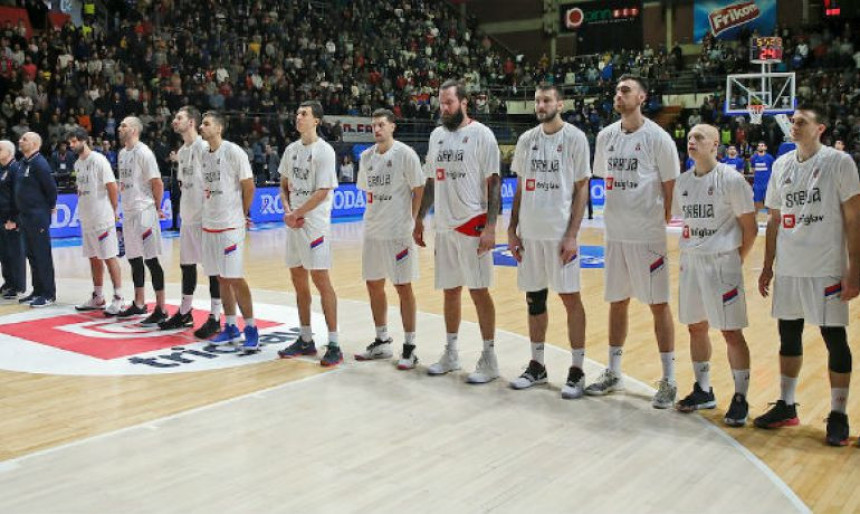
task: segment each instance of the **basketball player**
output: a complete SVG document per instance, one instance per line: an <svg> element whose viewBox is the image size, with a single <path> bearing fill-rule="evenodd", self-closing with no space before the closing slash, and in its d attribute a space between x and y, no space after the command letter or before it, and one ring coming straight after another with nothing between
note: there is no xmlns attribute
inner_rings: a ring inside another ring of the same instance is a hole
<svg viewBox="0 0 860 514"><path fill-rule="evenodd" d="M362 263L362 273L367 286L377 336L364 353L355 355L356 360L388 359L392 356L392 340L388 335L385 285L386 277L393 283L399 297L404 333L403 351L396 367L403 370L413 369L418 360L415 350L415 336L417 307L411 283L418 278L418 260L417 249L412 238L412 232L423 194L424 180L419 157L412 148L394 139L393 135L396 127L394 113L386 109L378 109L372 114L372 125L376 144L361 153L356 186L367 193L367 205L364 217L364 229Z"/></svg>
<svg viewBox="0 0 860 514"><path fill-rule="evenodd" d="M500 376L494 350L495 308L489 289L493 281L492 249L495 245L495 226L500 204L499 149L494 135L488 127L468 117L467 110L468 101L463 82L449 79L440 86L439 99L442 124L431 133L425 166L427 177L423 198L413 233L416 243L425 247L423 219L435 200L435 287L444 291L444 314L447 336L446 347L440 359L428 368L429 375L441 375L460 368L457 341L461 317L461 293L463 286L468 288L476 309L483 342L483 350L474 372L467 376L468 383L478 384L490 382Z"/></svg>
<svg viewBox="0 0 860 514"><path fill-rule="evenodd" d="M112 168L106 157L90 148L88 142L89 137L85 129L78 127L65 136L70 148L78 157L74 165L78 202L77 206L81 229L83 255L89 259L94 290L90 298L85 302L76 306L77 311L104 310L105 317L116 316L122 310L123 300L121 293L121 272L118 260L119 247L116 231L118 200L118 189ZM104 271L106 265L114 290L111 303L108 305L103 294Z"/></svg>
<svg viewBox="0 0 860 514"><path fill-rule="evenodd" d="M243 262L246 223L250 220L248 215L254 196L254 185L252 169L247 154L237 144L221 139L227 124L222 114L210 110L203 117L200 130L202 138L209 146L202 153L201 170L203 179L204 197L201 216L203 234L202 245L204 269L218 277L220 291L222 295L225 323L223 330L211 340L215 346L228 347L241 341L242 337L237 324L236 308L238 304L245 322L242 350L246 353L256 352L260 348L258 331L254 318L251 292L244 277Z"/></svg>
<svg viewBox="0 0 860 514"><path fill-rule="evenodd" d="M140 323L143 327L157 327L159 323L167 319L165 305L164 274L158 258L162 250L160 222L165 216L161 209L161 204L164 188L155 156L149 147L140 140L143 127L139 118L130 116L123 119L118 128L119 139L123 146L118 157L118 164L121 193L121 205L123 212L123 234L127 258L131 267L135 293L133 302L119 314L120 319L148 313L144 295L145 275L144 264L149 269L156 298L156 304L151 314Z"/></svg>
<svg viewBox="0 0 860 514"><path fill-rule="evenodd" d="M817 107L801 106L794 111L790 134L797 148L776 160L768 187L765 205L769 208L764 264L759 280L759 291L764 296L768 296L773 279L773 297L772 314L778 321L780 341L781 396L772 409L755 419L755 427L772 428L797 425L799 421L795 403L795 391L802 362L802 334L805 320L818 326L829 353L828 365L831 390L831 411L827 421L826 442L839 447L848 443L849 428L846 407L852 368L852 355L847 341L848 301L857 296L860 279L860 182L855 164L849 155L821 144L821 136L826 129L827 120Z"/></svg>
<svg viewBox="0 0 860 514"><path fill-rule="evenodd" d="M572 125L563 122L560 115L564 107L561 92L553 85L542 85L537 88L535 95L535 112L540 125L523 134L518 140L511 168L519 176L508 231L508 247L518 262L518 286L526 295L532 358L523 374L511 383L513 389L523 389L548 381L544 360L544 347L548 321L546 305L549 286L559 295L566 309L568 334L573 360L566 383L562 388L562 397L568 399L580 398L584 394L585 313L580 296L580 263L577 239L589 193L590 163L590 150L584 133Z"/></svg>
<svg viewBox="0 0 860 514"><path fill-rule="evenodd" d="M604 211L606 248L605 297L610 304L609 321L609 365L597 381L586 388L586 394L604 395L623 388L621 368L622 350L628 333L628 310L631 295L649 305L654 321L654 328L662 365L663 375L651 404L656 408L668 408L673 405L677 392L674 373L674 328L669 303L669 277L665 225L670 220L672 193L680 167L677 151L669 134L642 114L641 107L646 98L647 86L642 78L624 74L617 83L614 107L621 115L621 119L602 130L597 136L594 164L594 174L605 179L606 198Z"/></svg>
<svg viewBox="0 0 860 514"><path fill-rule="evenodd" d="M774 159L767 151L767 146L765 142L759 141L756 152L750 159L750 165L754 172L753 183L753 196L756 212L759 212L764 206L764 202L768 183L771 175Z"/></svg>
<svg viewBox="0 0 860 514"><path fill-rule="evenodd" d="M284 220L288 228L287 235L286 262L296 294L302 335L292 344L278 352L282 358L317 354L311 327L311 300L310 281L312 281L320 295L323 312L329 332L327 348L320 365L327 367L336 366L344 360L338 343L337 320L337 298L329 276L331 265L331 212L333 200L333 190L337 187L336 156L334 149L317 135L317 130L323 119L323 110L319 101L305 101L297 110L296 127L301 137L285 149L280 165L282 202L285 210Z"/></svg>
<svg viewBox="0 0 860 514"><path fill-rule="evenodd" d="M182 277L182 298L180 307L172 317L158 326L163 330L178 329L193 326L192 309L193 296L197 285L197 264L202 262L202 210L204 199L204 188L201 165L204 152L208 151L205 143L197 130L200 115L195 107L185 106L178 110L172 123L173 130L183 138L183 145L176 154L178 166L178 178L181 187L180 210L182 221L180 228L180 265ZM208 339L220 332L221 294L217 275L209 275L209 284L211 308L208 320L194 332L195 338Z"/></svg>
<svg viewBox="0 0 860 514"><path fill-rule="evenodd" d="M674 211L684 222L680 243L680 272L679 321L688 326L695 381L692 392L675 405L682 412L716 408L716 401L710 382L711 343L708 334L709 326L722 331L734 380L735 392L723 421L730 426L744 426L748 412L747 396L750 374L749 350L742 329L748 325L742 263L754 244L758 231L750 187L745 178L729 165L718 163L716 157L719 140L718 128L708 125L695 125L688 134L688 151L695 163L693 169L678 178L674 192Z"/></svg>
<svg viewBox="0 0 860 514"><path fill-rule="evenodd" d="M721 162L730 166L734 169L739 173L744 174L745 163L744 158L738 155L737 147L731 144L727 149L726 155Z"/></svg>

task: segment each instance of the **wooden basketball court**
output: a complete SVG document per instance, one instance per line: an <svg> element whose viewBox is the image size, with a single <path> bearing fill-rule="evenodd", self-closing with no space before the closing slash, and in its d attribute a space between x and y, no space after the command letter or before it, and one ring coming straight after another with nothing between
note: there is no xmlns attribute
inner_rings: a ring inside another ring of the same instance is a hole
<svg viewBox="0 0 860 514"><path fill-rule="evenodd" d="M628 391L601 399L561 400L559 390L570 362L560 301L551 299L549 341L560 349L547 352L550 386L515 392L506 386L529 362L524 298L516 289L515 268L496 267L495 297L499 334L496 341L503 378L483 387L462 383L481 351L474 310L466 297L461 335L461 372L440 378L428 377L423 370L439 356L444 340L441 293L432 290L432 250L421 250L422 276L416 286L420 312L418 336L419 371L401 372L386 362L359 363L349 358L340 368L326 372L313 360L283 361L275 358L276 345L265 347L262 362L208 371L144 375L84 376L0 370L0 512L187 511L440 511L700 511L860 511L860 449L828 447L824 443L824 419L830 410L825 347L814 326L805 333L805 364L798 393L800 427L771 431L724 428L721 421L733 389L723 343L715 331L712 375L719 408L699 416L650 408L651 385L661 374L648 308L632 304L629 340L623 357ZM362 349L374 336L360 269L361 222L335 224L333 280L340 299L341 343L347 356ZM745 268L751 325L746 333L752 352L751 417L761 413L778 397L777 332L766 301L754 291L764 243L760 237ZM256 303L287 309L295 304L283 260L284 227L250 232L245 265ZM583 269L583 298L588 316L586 373L590 383L606 361L607 306L603 301L602 269ZM59 283L59 312L86 298L90 290L88 265L76 248L57 248L54 253ZM676 324L679 396L693 387L685 329ZM168 295L175 305L179 297L178 239L165 240ZM602 245L602 230L598 222L587 222L580 244ZM670 235L672 281L677 291L677 235ZM389 326L399 347L401 332L396 308L391 310ZM2 305L0 321L25 310L16 305ZM208 295L201 280L198 307L208 306ZM126 298L132 292L127 265L123 263ZM860 412L858 394L849 403L849 415Z"/></svg>

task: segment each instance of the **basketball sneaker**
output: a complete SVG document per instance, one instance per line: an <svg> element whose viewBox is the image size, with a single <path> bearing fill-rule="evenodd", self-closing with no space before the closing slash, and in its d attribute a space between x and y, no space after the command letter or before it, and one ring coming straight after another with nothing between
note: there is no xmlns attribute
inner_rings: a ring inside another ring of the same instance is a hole
<svg viewBox="0 0 860 514"><path fill-rule="evenodd" d="M156 307L149 316L140 322L140 326L146 328L157 327L168 319L167 312L162 308Z"/></svg>
<svg viewBox="0 0 860 514"><path fill-rule="evenodd" d="M147 312L147 305L141 306L137 306L133 301L127 308L123 310L118 313L117 317L121 319L146 314Z"/></svg>
<svg viewBox="0 0 860 514"><path fill-rule="evenodd" d="M466 383L475 384L483 384L494 380L500 376L498 368L497 359L493 349L483 351L476 365L475 371L467 376Z"/></svg>
<svg viewBox="0 0 860 514"><path fill-rule="evenodd" d="M748 404L744 395L736 392L733 397L729 408L724 418L724 422L727 426L736 427L741 427L745 425L748 415Z"/></svg>
<svg viewBox="0 0 860 514"><path fill-rule="evenodd" d="M404 344L401 356L397 364L397 369L402 370L410 370L415 368L418 362L418 358L415 352L416 345L412 344Z"/></svg>
<svg viewBox="0 0 860 514"><path fill-rule="evenodd" d="M242 345L242 349L246 354L259 352L260 348L259 333L257 326L245 326L244 331L245 340Z"/></svg>
<svg viewBox="0 0 860 514"><path fill-rule="evenodd" d="M320 362L321 366L326 367L332 367L337 365L343 362L343 354L339 346L330 344L326 346L326 351Z"/></svg>
<svg viewBox="0 0 860 514"><path fill-rule="evenodd" d="M84 312L97 310L101 310L105 308L106 302L103 296L97 295L94 291L90 298L86 301L82 303L75 306L75 310L80 312Z"/></svg>
<svg viewBox="0 0 860 514"><path fill-rule="evenodd" d="M442 375L460 369L459 359L457 351L453 349L447 344L442 355L437 362L429 366L427 371L429 375Z"/></svg>
<svg viewBox="0 0 860 514"><path fill-rule="evenodd" d="M211 342L215 345L228 344L240 342L242 338L242 335L237 325L227 324L218 335L211 339Z"/></svg>
<svg viewBox="0 0 860 514"><path fill-rule="evenodd" d="M617 374L608 368L606 368L597 379L597 381L586 387L585 394L592 396L601 396L606 395L612 392L624 389L622 378Z"/></svg>
<svg viewBox="0 0 860 514"><path fill-rule="evenodd" d="M674 405L677 393L677 385L664 378L658 382L658 389L652 400L652 407L659 409L666 409L671 407Z"/></svg>
<svg viewBox="0 0 860 514"><path fill-rule="evenodd" d="M312 356L318 354L313 340L306 342L300 338L295 341L295 342L283 349L278 351L279 358L290 358L302 356Z"/></svg>
<svg viewBox="0 0 860 514"><path fill-rule="evenodd" d="M571 366L569 370L567 381L562 387L561 392L562 399L577 399L582 397L585 393L585 376L583 371L579 367Z"/></svg>
<svg viewBox="0 0 860 514"><path fill-rule="evenodd" d="M104 309L104 313L105 317L110 317L117 316L122 310L122 305L124 301L122 297L115 294L110 304Z"/></svg>
<svg viewBox="0 0 860 514"><path fill-rule="evenodd" d="M168 319L158 324L160 330L173 330L185 328L193 326L193 319L191 311L184 314L183 315L178 309L177 312Z"/></svg>
<svg viewBox="0 0 860 514"><path fill-rule="evenodd" d="M831 411L827 419L826 432L826 441L828 445L835 446L847 446L849 437L849 425L847 415L841 412Z"/></svg>
<svg viewBox="0 0 860 514"><path fill-rule="evenodd" d="M355 354L354 357L357 361L365 361L381 359L388 359L392 357L392 353L391 349L392 339L390 338L384 341L377 338L371 344L367 346L365 351L360 354Z"/></svg>
<svg viewBox="0 0 860 514"><path fill-rule="evenodd" d="M194 336L198 339L207 340L220 332L221 328L220 321L215 319L214 315L209 315L206 322L193 332Z"/></svg>
<svg viewBox="0 0 860 514"><path fill-rule="evenodd" d="M18 303L21 304L29 304L38 296L33 292L30 293L30 294L20 298L18 298Z"/></svg>
<svg viewBox="0 0 860 514"><path fill-rule="evenodd" d="M522 390L539 384L543 384L547 382L547 374L545 366L535 360L531 360L526 369L519 377L510 382L510 387L516 390Z"/></svg>
<svg viewBox="0 0 860 514"><path fill-rule="evenodd" d="M55 303L55 298L49 298L41 296L37 296L29 304L31 308L41 308L49 306Z"/></svg>
<svg viewBox="0 0 860 514"><path fill-rule="evenodd" d="M688 413L698 410L707 409L714 409L716 406L715 396L711 387L707 393L701 388L698 382L694 382L694 387L692 392L676 404L676 409L681 412Z"/></svg>
<svg viewBox="0 0 860 514"><path fill-rule="evenodd" d="M799 419L796 410L796 404L788 405L782 400L778 400L768 412L754 419L754 423L755 427L768 429L777 428L788 426L795 426L799 424Z"/></svg>

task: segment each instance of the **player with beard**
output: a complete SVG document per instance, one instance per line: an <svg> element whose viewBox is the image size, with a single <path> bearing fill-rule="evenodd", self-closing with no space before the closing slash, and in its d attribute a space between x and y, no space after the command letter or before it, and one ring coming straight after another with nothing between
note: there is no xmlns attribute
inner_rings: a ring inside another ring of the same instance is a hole
<svg viewBox="0 0 860 514"><path fill-rule="evenodd" d="M582 131L562 120L563 100L557 86L543 85L537 88L535 95L535 112L540 125L523 134L518 140L511 168L519 176L508 231L508 247L518 262L518 286L526 295L532 358L523 374L510 384L515 389L523 389L548 381L544 360L544 347L548 321L546 304L549 286L559 295L567 313L568 336L573 362L562 390L562 398L573 399L583 396L585 384L583 369L585 350L585 311L580 298L580 265L578 236L589 192L588 183L590 176L590 151L586 137Z"/></svg>
<svg viewBox="0 0 860 514"><path fill-rule="evenodd" d="M673 406L677 391L674 368L674 326L669 302L669 277L666 232L665 227L671 217L672 192L680 167L677 150L671 136L658 125L644 117L640 109L647 96L647 86L642 78L624 74L617 83L614 106L621 119L602 130L597 137L593 168L595 176L604 177L606 194L604 215L606 248L605 299L610 303L609 322L609 364L598 380L585 388L588 395L604 395L622 388L621 357L628 330L628 310L631 296L649 305L654 321L654 328L662 365L663 375L651 404L656 408L666 409Z"/></svg>
<svg viewBox="0 0 860 514"><path fill-rule="evenodd" d="M767 151L767 146L763 141L759 141L756 152L750 159L750 164L754 173L753 180L753 196L756 212L758 212L763 208L768 184L775 159Z"/></svg>
<svg viewBox="0 0 860 514"><path fill-rule="evenodd" d="M468 288L476 309L483 342L483 350L474 373L468 374L467 381L475 384L486 383L498 378L499 372L494 347L495 325L495 308L489 289L493 281L492 249L495 245L495 228L500 205L499 148L494 135L489 128L467 116L467 101L464 83L450 79L440 86L439 97L442 125L431 133L425 167L427 178L422 202L412 235L419 246L425 246L423 218L435 202L435 288L444 290L444 314L447 338L444 352L438 362L427 368L430 375L442 375L460 368L457 341L461 317L461 294L463 286Z"/></svg>
<svg viewBox="0 0 860 514"><path fill-rule="evenodd" d="M75 307L79 311L104 310L105 317L118 315L123 305L121 272L118 260L119 246L116 231L118 200L118 189L113 171L106 157L90 148L88 144L89 137L85 129L78 127L66 136L69 146L78 156L74 166L78 203L78 211L81 227L83 255L89 259L94 290L89 300ZM103 294L104 271L106 265L112 282L114 292L112 302L108 305Z"/></svg>
<svg viewBox="0 0 860 514"><path fill-rule="evenodd" d="M193 326L192 309L193 296L197 285L197 264L202 262L202 213L204 198L204 188L201 165L204 152L208 151L207 146L197 131L199 112L193 106L184 106L178 110L172 123L173 130L183 138L183 145L176 154L181 191L180 202L181 223L180 230L180 264L182 279L182 298L180 307L172 317L159 325L162 330L178 329ZM209 285L211 308L207 321L194 332L195 337L206 340L218 333L220 329L221 298L218 277L205 270L209 276Z"/></svg>
<svg viewBox="0 0 860 514"><path fill-rule="evenodd" d="M145 275L144 264L149 269L156 298L156 304L151 314L140 323L145 327L156 327L168 318L165 307L164 274L158 258L162 251L160 220L165 218L161 205L164 188L157 162L152 150L139 140L144 126L137 117L127 117L119 124L118 133L123 147L118 156L118 167L121 192L121 205L123 212L123 235L127 257L131 267L135 293L133 302L117 316L125 318L148 313L144 297Z"/></svg>

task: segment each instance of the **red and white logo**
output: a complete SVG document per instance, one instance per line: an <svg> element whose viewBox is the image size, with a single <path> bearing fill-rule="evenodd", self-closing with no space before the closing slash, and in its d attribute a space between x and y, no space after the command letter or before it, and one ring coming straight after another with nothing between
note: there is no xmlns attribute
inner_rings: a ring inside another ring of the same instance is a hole
<svg viewBox="0 0 860 514"><path fill-rule="evenodd" d="M796 219L794 214L786 214L784 215L783 216L783 228L787 229L791 229L795 227L796 223Z"/></svg>
<svg viewBox="0 0 860 514"><path fill-rule="evenodd" d="M583 11L579 8L575 8L567 9L565 17L565 24L568 29L575 29L579 28L583 24L585 20L585 16Z"/></svg>
<svg viewBox="0 0 860 514"><path fill-rule="evenodd" d="M750 0L737 3L714 11L709 14L709 20L712 34L716 35L749 22L759 17L761 13L759 8L754 1Z"/></svg>
<svg viewBox="0 0 860 514"><path fill-rule="evenodd" d="M370 192L368 192L367 195L367 202L368 204L372 204L373 202L373 194Z"/></svg>
<svg viewBox="0 0 860 514"><path fill-rule="evenodd" d="M534 191L535 189L536 183L536 179L531 178L526 180L526 191Z"/></svg>
<svg viewBox="0 0 860 514"><path fill-rule="evenodd" d="M605 189L607 190L611 190L613 189L614 179L613 177L606 177L605 182Z"/></svg>
<svg viewBox="0 0 860 514"><path fill-rule="evenodd" d="M690 229L688 225L684 225L682 231L682 237L685 239L689 239L690 237Z"/></svg>
<svg viewBox="0 0 860 514"><path fill-rule="evenodd" d="M436 173L436 180L439 181L444 181L445 179L445 169L443 168L437 168Z"/></svg>
<svg viewBox="0 0 860 514"><path fill-rule="evenodd" d="M276 350L294 342L300 332L298 314L295 308L255 303L256 318L263 350L257 353L246 355L236 351L211 348L209 342L195 339L191 328L167 331L139 327L140 319L121 320L103 317L102 312L78 313L69 307L56 307L35 312L31 311L4 316L0 329L0 369L23 372L65 375L140 375L213 370L274 360ZM324 333L326 329L323 316L313 313L312 322L314 332ZM193 314L196 327L207 319L208 312L194 309Z"/></svg>

